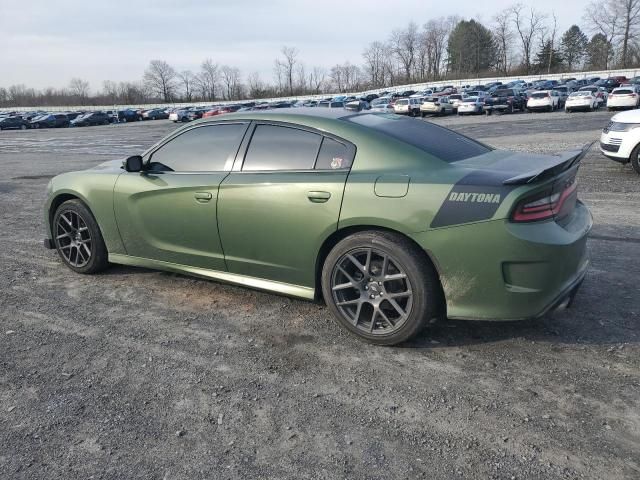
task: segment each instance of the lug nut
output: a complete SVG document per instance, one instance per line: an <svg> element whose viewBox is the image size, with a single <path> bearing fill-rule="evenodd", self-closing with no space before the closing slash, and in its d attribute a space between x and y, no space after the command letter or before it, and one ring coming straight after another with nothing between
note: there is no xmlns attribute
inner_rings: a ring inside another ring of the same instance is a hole
<svg viewBox="0 0 640 480"><path fill-rule="evenodd" d="M373 299L375 298L375 295L372 294L371 296L370 294L370 298Z"/></svg>
<svg viewBox="0 0 640 480"><path fill-rule="evenodd" d="M366 289L364 290L368 290L368 286L363 287Z"/></svg>

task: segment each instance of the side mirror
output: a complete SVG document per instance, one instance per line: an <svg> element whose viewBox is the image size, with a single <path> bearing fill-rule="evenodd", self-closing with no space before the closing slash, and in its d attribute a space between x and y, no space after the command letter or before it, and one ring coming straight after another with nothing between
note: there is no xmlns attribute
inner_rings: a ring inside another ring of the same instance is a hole
<svg viewBox="0 0 640 480"><path fill-rule="evenodd" d="M142 156L138 155L134 155L127 158L124 163L124 167L127 172L139 172L143 170L143 161Z"/></svg>

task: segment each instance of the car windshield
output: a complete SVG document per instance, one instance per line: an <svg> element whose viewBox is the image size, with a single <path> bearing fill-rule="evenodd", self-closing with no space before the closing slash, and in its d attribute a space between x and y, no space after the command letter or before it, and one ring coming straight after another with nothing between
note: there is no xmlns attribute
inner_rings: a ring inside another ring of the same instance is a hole
<svg viewBox="0 0 640 480"><path fill-rule="evenodd" d="M374 100L371 102L371 106L384 105L388 104L390 100L388 97L383 97Z"/></svg>
<svg viewBox="0 0 640 480"><path fill-rule="evenodd" d="M377 113L350 116L343 119L372 129L415 147L446 162L450 163L463 160L490 152L490 148L472 139L451 130L429 122L417 122L399 115Z"/></svg>
<svg viewBox="0 0 640 480"><path fill-rule="evenodd" d="M337 108L342 107L344 106L344 102L340 101L334 101L333 103L332 101L330 106L333 108Z"/></svg>
<svg viewBox="0 0 640 480"><path fill-rule="evenodd" d="M396 102L396 105L406 105L410 102L406 99L401 99Z"/></svg>
<svg viewBox="0 0 640 480"><path fill-rule="evenodd" d="M479 99L476 97L468 97L463 100L464 103L474 103Z"/></svg>
<svg viewBox="0 0 640 480"><path fill-rule="evenodd" d="M574 92L569 95L571 97L575 97L590 96L592 92L588 91L576 91L578 92Z"/></svg>
<svg viewBox="0 0 640 480"><path fill-rule="evenodd" d="M629 89L617 89L612 92L614 94L630 94L634 93L633 90Z"/></svg>
<svg viewBox="0 0 640 480"><path fill-rule="evenodd" d="M493 94L493 96L502 97L514 96L513 90L507 89L498 89L500 90L496 90Z"/></svg>
<svg viewBox="0 0 640 480"><path fill-rule="evenodd" d="M457 100L462 99L462 95L458 94L453 94L448 98L453 99L459 99Z"/></svg>

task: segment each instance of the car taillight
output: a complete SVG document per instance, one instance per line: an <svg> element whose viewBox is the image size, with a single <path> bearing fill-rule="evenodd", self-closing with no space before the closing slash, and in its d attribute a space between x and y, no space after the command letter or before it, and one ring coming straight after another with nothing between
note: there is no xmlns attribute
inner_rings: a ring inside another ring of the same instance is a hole
<svg viewBox="0 0 640 480"><path fill-rule="evenodd" d="M511 220L515 222L530 222L546 220L559 216L563 216L567 214L572 210L576 200L577 183L574 176L573 179L555 187L551 190L531 196L520 201L516 206L512 213Z"/></svg>

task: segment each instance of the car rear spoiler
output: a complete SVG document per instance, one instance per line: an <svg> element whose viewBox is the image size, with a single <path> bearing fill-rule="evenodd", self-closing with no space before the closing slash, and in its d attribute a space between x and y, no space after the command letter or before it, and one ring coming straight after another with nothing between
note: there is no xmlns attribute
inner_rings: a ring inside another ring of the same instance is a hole
<svg viewBox="0 0 640 480"><path fill-rule="evenodd" d="M579 150L573 150L562 153L553 157L558 159L555 163L523 174L518 175L503 181L504 185L512 185L527 184L545 178L549 178L555 176L561 172L567 170L581 161L586 154L595 142L591 142Z"/></svg>

